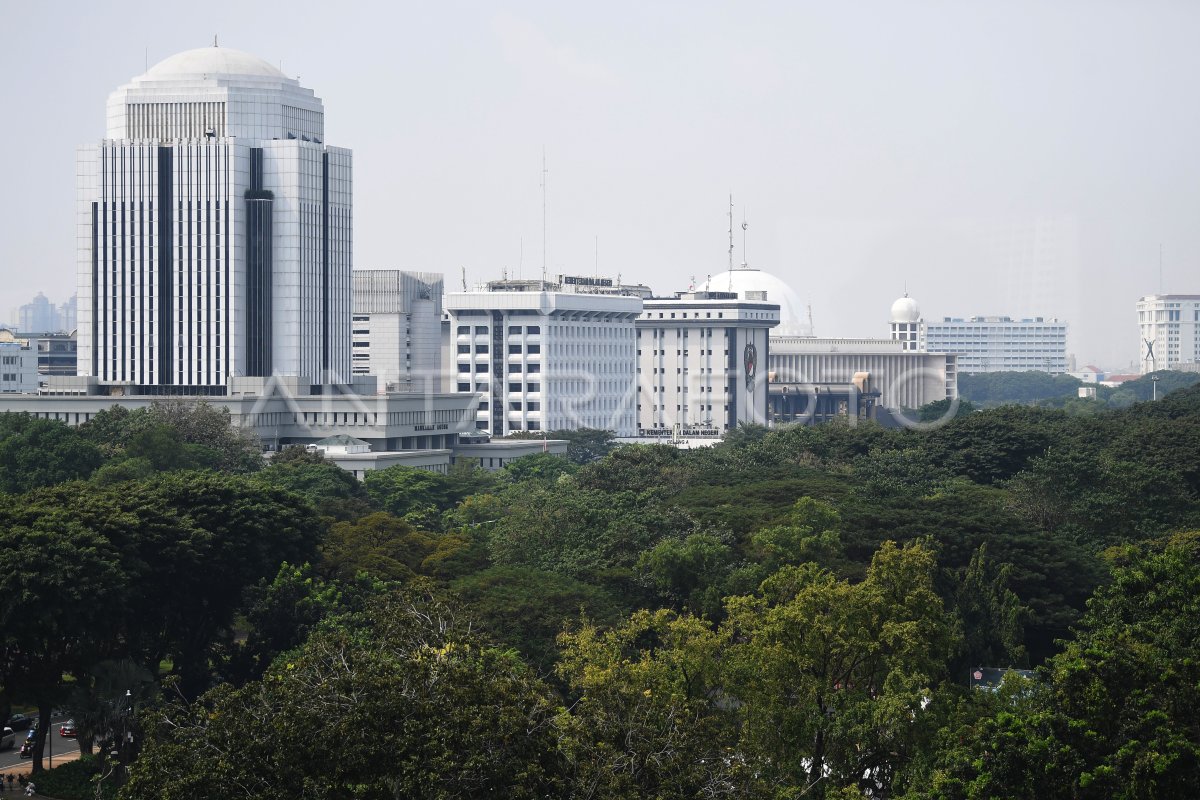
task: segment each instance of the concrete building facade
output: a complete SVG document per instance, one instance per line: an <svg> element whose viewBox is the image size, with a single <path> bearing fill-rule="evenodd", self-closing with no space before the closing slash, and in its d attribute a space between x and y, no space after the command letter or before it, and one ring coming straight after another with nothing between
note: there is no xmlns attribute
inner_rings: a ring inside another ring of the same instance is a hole
<svg viewBox="0 0 1200 800"><path fill-rule="evenodd" d="M977 316L968 318L944 317L942 322L924 322L925 349L932 353L951 353L957 355L959 372L968 374L1013 371L1039 371L1055 374L1065 374L1068 370L1067 342L1068 324L1059 320L1040 317L1017 319L1005 316Z"/></svg>
<svg viewBox="0 0 1200 800"><path fill-rule="evenodd" d="M1136 306L1139 330L1139 361L1141 374L1167 369L1195 370L1200 363L1200 295L1162 294L1145 296L1139 299Z"/></svg>
<svg viewBox="0 0 1200 800"><path fill-rule="evenodd" d="M353 272L352 371L354 375L372 375L377 377L380 392L441 391L441 380L443 275L436 273L414 272L390 269L357 269Z"/></svg>
<svg viewBox="0 0 1200 800"><path fill-rule="evenodd" d="M683 430L687 435L720 436L742 424L766 424L768 385L766 370L770 352L769 333L780 321L780 304L770 302L766 292L739 293L701 290L681 294L671 298L648 298L637 321L638 437L667 436Z"/></svg>
<svg viewBox="0 0 1200 800"><path fill-rule="evenodd" d="M481 394L476 417L477 428L497 437L518 431L595 428L615 431L620 436L631 436L636 428L636 321L644 306L641 297L610 293L614 284L611 280L562 276L557 281L509 280L491 282L475 291L447 293L445 301L445 388Z"/></svg>

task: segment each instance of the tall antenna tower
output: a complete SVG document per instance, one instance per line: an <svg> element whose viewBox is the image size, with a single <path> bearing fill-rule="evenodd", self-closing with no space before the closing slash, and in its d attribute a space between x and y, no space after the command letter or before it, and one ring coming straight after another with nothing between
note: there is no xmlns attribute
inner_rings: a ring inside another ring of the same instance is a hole
<svg viewBox="0 0 1200 800"><path fill-rule="evenodd" d="M733 286L733 260L734 248L733 225L733 210L734 208L732 194L729 197L728 214L729 226L728 231L729 237L728 260L728 269L729 275L727 291L732 292Z"/></svg>
<svg viewBox="0 0 1200 800"><path fill-rule="evenodd" d="M543 241L542 266L542 281L545 282L547 278L547 174L545 146L543 144L542 153L542 174L541 187L542 191Z"/></svg>
<svg viewBox="0 0 1200 800"><path fill-rule="evenodd" d="M728 213L729 227L728 231L729 237L728 260L728 269L732 272L733 266L734 243L733 234L733 201L732 194L729 194L729 200Z"/></svg>

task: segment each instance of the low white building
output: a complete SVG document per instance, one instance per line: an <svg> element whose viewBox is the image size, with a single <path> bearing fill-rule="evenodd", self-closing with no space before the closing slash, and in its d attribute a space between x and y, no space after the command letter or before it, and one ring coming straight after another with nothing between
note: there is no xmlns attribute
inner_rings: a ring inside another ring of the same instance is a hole
<svg viewBox="0 0 1200 800"><path fill-rule="evenodd" d="M769 333L780 321L780 304L771 302L765 291L742 293L704 290L680 294L671 298L648 298L637 322L638 436L666 436L681 433L693 436L720 436L744 423L766 424L768 391L766 369L770 351Z"/></svg>
<svg viewBox="0 0 1200 800"><path fill-rule="evenodd" d="M373 452L453 449L459 433L474 431L474 394L377 394L371 379L352 385L311 385L299 377L232 378L227 396L170 395L174 400L203 401L229 409L232 425L254 431L266 451L277 451L289 445L308 445L340 434L367 443ZM41 395L0 395L0 412L27 412L39 418L56 419L73 426L85 423L101 411L117 405L134 410L164 399L164 394L140 394L136 384L116 385L99 381L94 377L49 377Z"/></svg>
<svg viewBox="0 0 1200 800"><path fill-rule="evenodd" d="M799 337L776 337L771 340L770 366L772 383L787 384L798 387L839 385L844 387L857 386L856 379L867 378L871 386L880 392L880 403L887 409L918 408L929 403L957 397L957 368L955 355L909 351L902 340Z"/></svg>
<svg viewBox="0 0 1200 800"><path fill-rule="evenodd" d="M352 375L375 375L380 392L441 391L441 331L443 276L437 273L413 272L391 269L355 269L352 274L353 290L352 334Z"/></svg>
<svg viewBox="0 0 1200 800"><path fill-rule="evenodd" d="M444 337L445 389L480 394L475 418L477 428L497 437L516 431L598 428L629 437L636 429L636 356L635 323L644 305L640 297L614 293L614 282L604 279L561 276L556 281L508 280L491 282L474 291L447 293L445 301L446 321Z"/></svg>

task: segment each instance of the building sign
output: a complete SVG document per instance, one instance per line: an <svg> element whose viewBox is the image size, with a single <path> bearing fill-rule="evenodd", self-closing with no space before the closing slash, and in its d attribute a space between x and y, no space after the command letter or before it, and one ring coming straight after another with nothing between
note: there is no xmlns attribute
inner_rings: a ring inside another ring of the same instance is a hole
<svg viewBox="0 0 1200 800"><path fill-rule="evenodd" d="M414 425L413 430L417 432L448 430L450 425L447 423L439 423L437 424L430 424Z"/></svg>
<svg viewBox="0 0 1200 800"><path fill-rule="evenodd" d="M722 435L720 430L716 428L682 428L678 430L678 434L683 437L719 437ZM667 428L653 428L649 429L639 429L639 436L646 437L670 437L676 434L675 430Z"/></svg>
<svg viewBox="0 0 1200 800"><path fill-rule="evenodd" d="M746 390L752 392L754 388L754 380L756 375L757 359L757 351L754 343L747 343L744 349L743 358L746 381Z"/></svg>
<svg viewBox="0 0 1200 800"><path fill-rule="evenodd" d="M587 286L598 287L612 287L613 284L612 279L606 278L581 277L575 276L564 276L562 280L562 284L569 285Z"/></svg>

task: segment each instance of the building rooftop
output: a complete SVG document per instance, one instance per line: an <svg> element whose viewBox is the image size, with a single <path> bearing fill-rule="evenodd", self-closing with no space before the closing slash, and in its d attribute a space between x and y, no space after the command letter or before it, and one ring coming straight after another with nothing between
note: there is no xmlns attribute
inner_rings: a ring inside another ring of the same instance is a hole
<svg viewBox="0 0 1200 800"><path fill-rule="evenodd" d="M238 50L226 47L214 46L194 49L175 54L157 63L144 74L143 78L153 80L174 79L185 77L248 76L288 79L286 75L275 66L257 56Z"/></svg>

